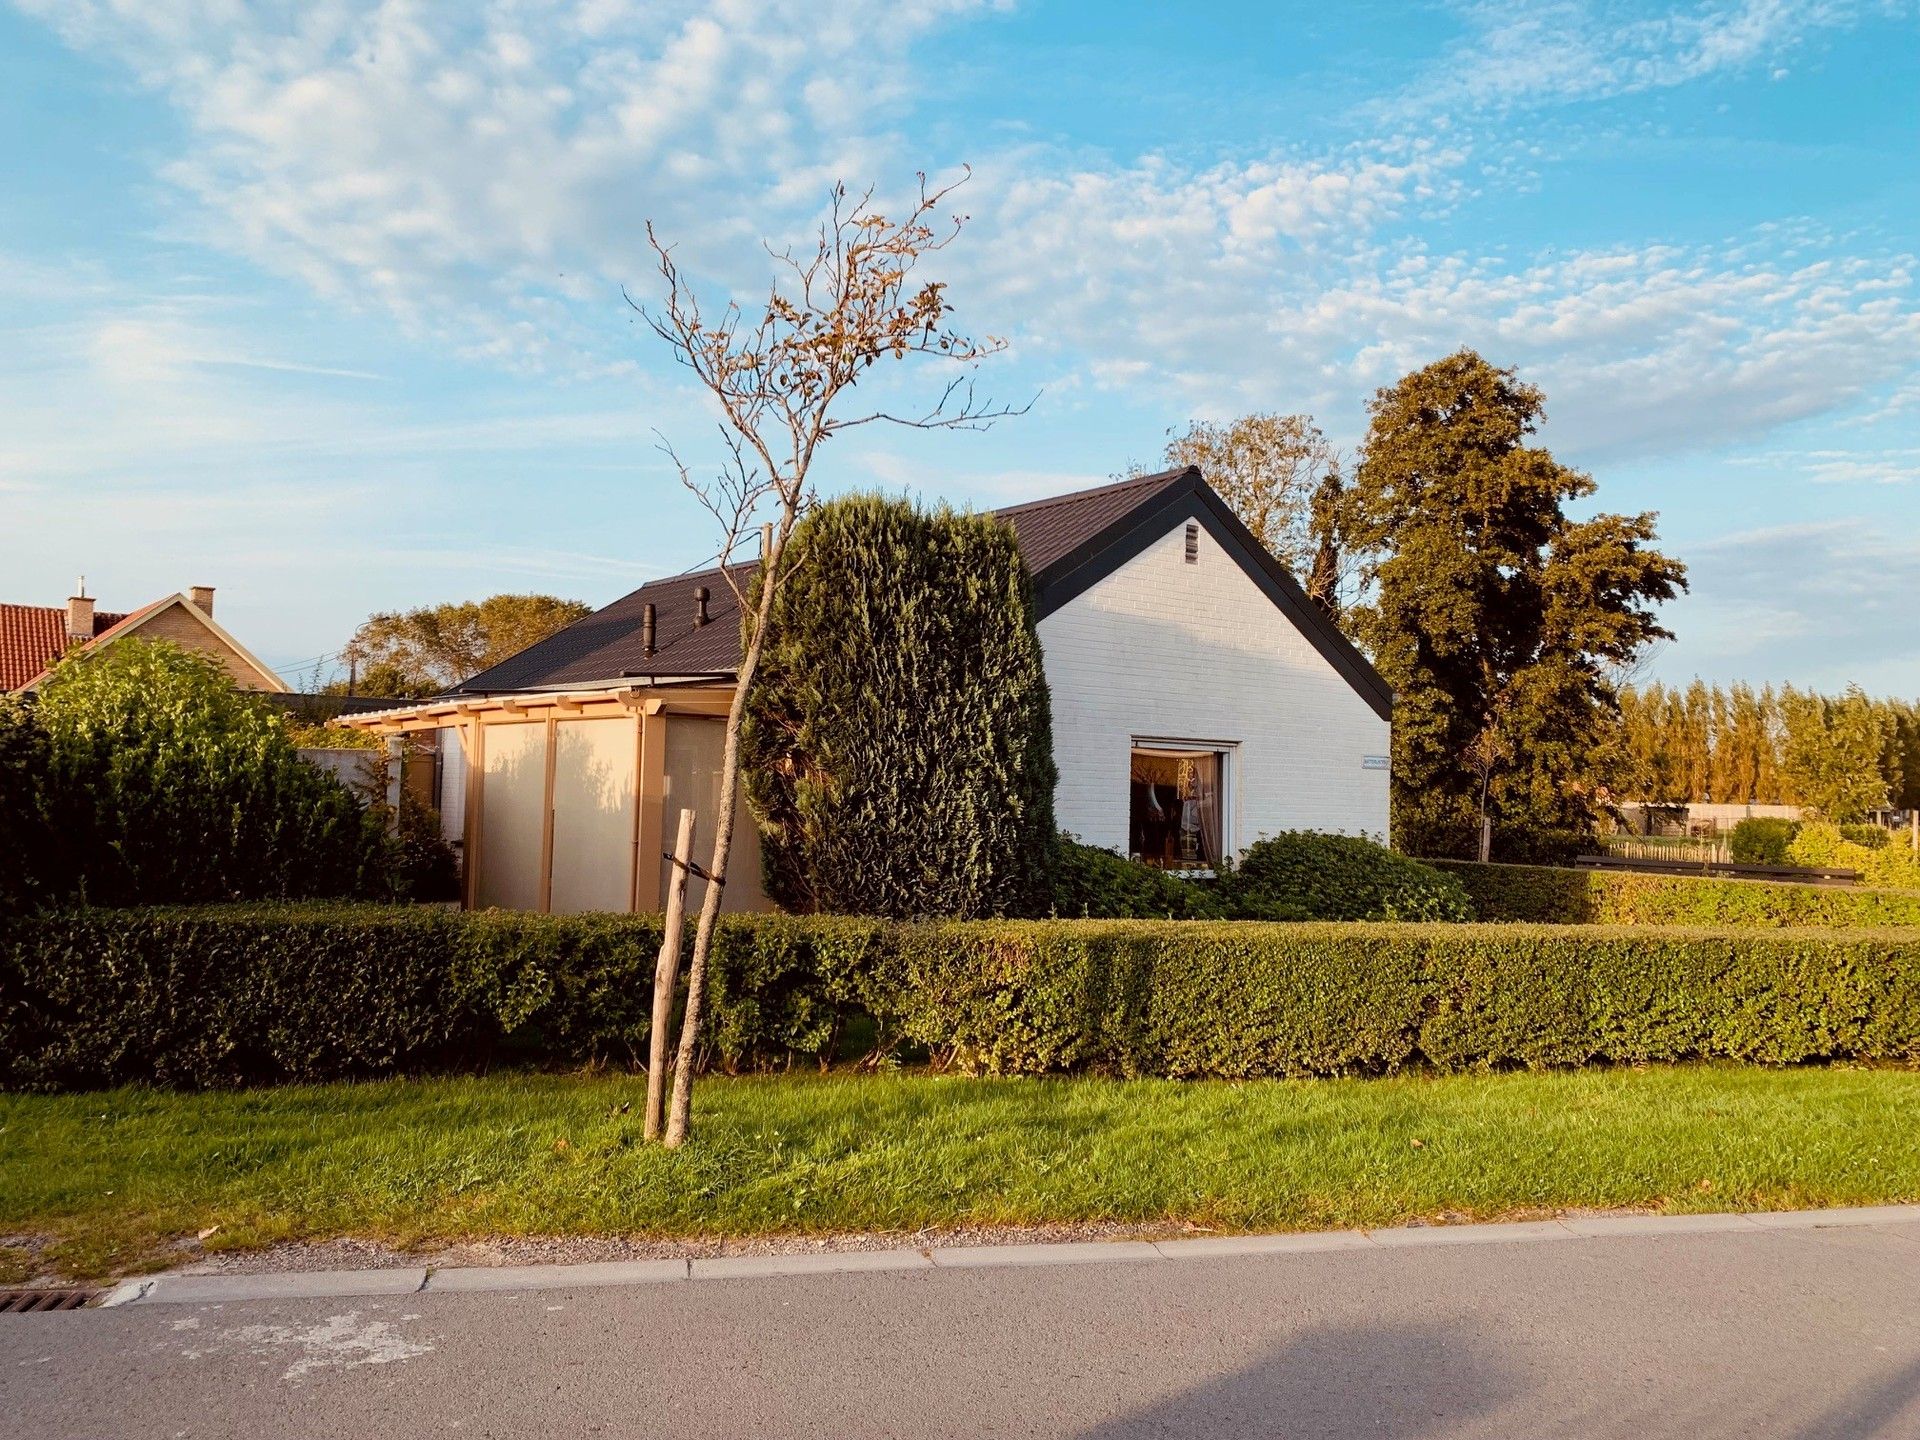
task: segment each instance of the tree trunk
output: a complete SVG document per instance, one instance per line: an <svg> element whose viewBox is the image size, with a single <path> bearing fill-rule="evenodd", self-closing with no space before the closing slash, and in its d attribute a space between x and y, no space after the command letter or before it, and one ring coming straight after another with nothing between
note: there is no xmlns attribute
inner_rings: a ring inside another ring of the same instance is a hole
<svg viewBox="0 0 1920 1440"><path fill-rule="evenodd" d="M681 812L674 848L661 950L657 961L653 1002L646 1104L644 1120L644 1139L651 1141L661 1138L664 1121L669 1033L674 992L677 982L684 926L684 902L688 882L696 815L690 808Z"/></svg>
<svg viewBox="0 0 1920 1440"><path fill-rule="evenodd" d="M744 652L726 722L718 815L709 874L688 970L688 993L682 1021L665 1140L667 1148L680 1148L690 1130L691 1090L707 965L723 896L738 790L739 741L747 694L755 675L776 586L780 560L791 524L791 516L784 518L777 539L762 563L760 604Z"/></svg>

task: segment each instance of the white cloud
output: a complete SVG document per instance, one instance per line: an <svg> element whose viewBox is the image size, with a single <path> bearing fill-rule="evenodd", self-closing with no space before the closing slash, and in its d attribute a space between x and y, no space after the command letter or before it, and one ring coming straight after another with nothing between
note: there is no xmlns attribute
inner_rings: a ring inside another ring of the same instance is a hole
<svg viewBox="0 0 1920 1440"><path fill-rule="evenodd" d="M1681 638L1661 678L1675 679L1691 673L1692 657L1712 656L1717 669L1711 678L1791 681L1833 688L1856 682L1877 693L1920 694L1920 647L1912 625L1912 597L1920 592L1920 557L1883 523L1863 516L1747 530L1687 549L1692 594L1671 606L1666 618Z"/></svg>
<svg viewBox="0 0 1920 1440"><path fill-rule="evenodd" d="M1777 451L1744 459L1743 464L1796 474L1815 483L1833 485L1898 485L1920 482L1920 446L1877 450L1833 449L1811 449L1799 451Z"/></svg>
<svg viewBox="0 0 1920 1440"><path fill-rule="evenodd" d="M649 274L644 222L745 263L765 227L810 214L834 178L877 173L883 141L868 131L910 98L903 59L908 46L951 14L983 8L982 0L844 0L829 7L798 0L552 4L515 0L473 6L361 0L251 8L183 0L130 5L111 0L20 0L73 44L114 55L179 109L196 141L166 174L203 204L209 236L324 293L385 307L411 324L457 335L474 351L518 363L564 357L577 322L563 302L590 293L605 308L620 284Z"/></svg>
<svg viewBox="0 0 1920 1440"><path fill-rule="evenodd" d="M1840 240L1805 227L1765 229L1717 246L1657 246L1544 254L1525 260L1433 254L1403 234L1400 217L1444 200L1458 183L1459 153L1417 144L1391 158L1375 155L1313 165L1224 167L1194 176L1155 162L1099 174L982 176L994 193L965 258L1029 344L1089 355L1094 376L1111 387L1174 387L1195 415L1226 415L1257 407L1313 407L1337 426L1358 427L1358 403L1377 386L1464 344L1542 384L1551 400L1555 440L1591 456L1671 452L1751 438L1795 421L1856 405L1913 375L1920 344L1920 296L1910 255L1848 255Z"/></svg>
<svg viewBox="0 0 1920 1440"><path fill-rule="evenodd" d="M1866 15L1899 13L1911 8L1902 0L1707 0L1652 14L1620 0L1471 0L1459 7L1467 33L1438 57L1420 82L1380 107L1383 113L1404 115L1437 111L1470 111L1593 99L1674 87L1714 76L1754 71L1778 80L1788 72L1777 63L1820 33L1850 26Z"/></svg>
<svg viewBox="0 0 1920 1440"><path fill-rule="evenodd" d="M494 363L593 374L631 364L617 286L651 280L643 227L649 216L703 269L745 286L767 273L759 239L804 228L834 179L907 173L899 129L915 118L915 45L984 0L712 0L493 1L481 7L356 0L253 9L215 3L21 0L75 44L115 55L181 111L196 141L167 173L197 201L196 220L217 242L327 294L383 309ZM1117 161L1039 146L982 155L964 201L978 216L970 236L946 258L970 326L1013 338L1016 358L1095 386L1144 391L1203 416L1273 405L1315 408L1351 444L1372 387L1463 343L1522 368L1550 394L1556 440L1591 456L1656 453L1755 437L1808 417L1899 396L1913 381L1920 312L1909 256L1850 252L1851 240L1786 227L1685 249L1653 243L1534 256L1430 251L1415 235L1508 177L1458 133L1404 122L1412 135L1329 153L1245 152L1198 165L1159 156ZM1669 85L1773 62L1816 32L1853 21L1865 3L1716 0L1641 19L1609 3L1502 4L1468 9L1470 36L1434 70L1474 105L1553 100ZM236 363L275 363L261 348L235 344Z"/></svg>

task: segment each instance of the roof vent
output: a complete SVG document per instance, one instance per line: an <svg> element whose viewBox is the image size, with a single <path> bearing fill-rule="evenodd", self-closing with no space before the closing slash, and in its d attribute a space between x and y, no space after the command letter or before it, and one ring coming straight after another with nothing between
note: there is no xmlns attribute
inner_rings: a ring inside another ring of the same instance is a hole
<svg viewBox="0 0 1920 1440"><path fill-rule="evenodd" d="M1185 528L1185 561L1189 564L1197 564L1199 552L1199 526L1197 522L1189 521Z"/></svg>
<svg viewBox="0 0 1920 1440"><path fill-rule="evenodd" d="M643 655L651 657L656 653L656 608L654 602L646 602L643 606L641 633Z"/></svg>
<svg viewBox="0 0 1920 1440"><path fill-rule="evenodd" d="M697 629L709 623L709 589L705 585L694 588L693 595L695 606L694 625Z"/></svg>

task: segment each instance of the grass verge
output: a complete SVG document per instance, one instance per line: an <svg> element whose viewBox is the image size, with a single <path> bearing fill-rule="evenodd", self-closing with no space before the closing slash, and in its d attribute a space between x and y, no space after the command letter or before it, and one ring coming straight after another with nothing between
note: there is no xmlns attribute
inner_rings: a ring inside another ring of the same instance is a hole
<svg viewBox="0 0 1920 1440"><path fill-rule="evenodd" d="M1225 1231L1377 1226L1423 1218L1490 1219L1584 1207L1693 1211L1920 1201L1920 1072L1886 1068L1769 1069L1696 1065L1623 1070L1232 1084L1085 1079L995 1080L908 1075L711 1078L698 1086L695 1143L674 1155L640 1142L640 1078L530 1074L187 1094L128 1089L61 1096L0 1096L0 1238L46 1237L45 1258L76 1279L153 1267L173 1257L173 1242L217 1224L216 1247L355 1234L406 1244L499 1235L709 1236L1087 1221L1184 1221Z"/></svg>

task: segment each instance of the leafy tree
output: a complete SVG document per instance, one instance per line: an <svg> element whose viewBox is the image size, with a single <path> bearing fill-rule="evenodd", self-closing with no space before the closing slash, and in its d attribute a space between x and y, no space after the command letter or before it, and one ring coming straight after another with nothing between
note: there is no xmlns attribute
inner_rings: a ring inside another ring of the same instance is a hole
<svg viewBox="0 0 1920 1440"><path fill-rule="evenodd" d="M1010 527L990 517L920 510L904 500L852 495L814 508L793 533L789 577L774 599L766 647L748 701L742 736L744 775L761 826L763 870L772 897L793 912L965 917L1037 913L1045 908L1046 868L1054 833L1050 709L1028 578Z"/></svg>
<svg viewBox="0 0 1920 1440"><path fill-rule="evenodd" d="M239 691L215 661L164 642L127 641L63 658L37 693L33 715L46 734L45 806L59 850L45 872L57 887L92 903L124 904L388 894L390 848L379 824L338 780L300 759L280 718L260 697Z"/></svg>
<svg viewBox="0 0 1920 1440"><path fill-rule="evenodd" d="M592 612L588 604L547 595L498 594L477 602L452 602L407 611L376 613L359 627L345 650L358 672L352 683L354 693L370 696L411 697L441 692L545 639ZM336 693L347 689L347 682L336 682L327 688Z"/></svg>
<svg viewBox="0 0 1920 1440"><path fill-rule="evenodd" d="M1397 843L1412 853L1471 854L1476 823L1475 776L1464 762L1498 710L1503 749L1515 758L1489 779L1488 804L1499 831L1583 830L1590 827L1592 759L1618 713L1614 676L1666 633L1652 609L1684 587L1684 568L1652 547L1655 516L1603 514L1575 522L1563 507L1594 492L1594 481L1528 442L1545 411L1542 393L1465 349L1402 379L1374 396L1365 452L1343 507L1343 529L1374 583L1371 602L1351 613L1353 626L1397 696L1394 736L1394 824Z"/></svg>
<svg viewBox="0 0 1920 1440"><path fill-rule="evenodd" d="M51 756L46 735L29 706L16 698L0 694L0 915L29 904L39 893L53 840L45 811L44 780Z"/></svg>
<svg viewBox="0 0 1920 1440"><path fill-rule="evenodd" d="M1198 466L1209 483L1261 543L1295 575L1329 614L1337 607L1344 572L1337 528L1338 500L1342 490L1340 456L1307 414L1254 413L1225 424L1193 421L1185 431L1171 434L1164 456L1167 466ZM1134 466L1132 474L1144 473L1144 467Z"/></svg>
<svg viewBox="0 0 1920 1440"><path fill-rule="evenodd" d="M1789 691L1784 698L1785 743L1782 769L1796 800L1820 818L1839 824L1853 823L1888 803L1889 787L1883 764L1896 735L1893 717L1855 686L1836 699Z"/></svg>

